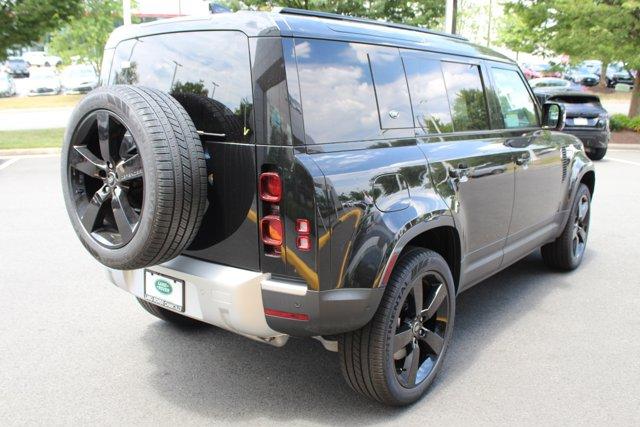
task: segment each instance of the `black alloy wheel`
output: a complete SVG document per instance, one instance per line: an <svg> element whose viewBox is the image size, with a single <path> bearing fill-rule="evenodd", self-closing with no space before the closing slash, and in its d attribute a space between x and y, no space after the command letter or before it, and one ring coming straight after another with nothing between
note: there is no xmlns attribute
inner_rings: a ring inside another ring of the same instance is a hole
<svg viewBox="0 0 640 427"><path fill-rule="evenodd" d="M410 404L422 397L440 370L452 336L455 313L455 286L449 265L441 255L429 249L417 248L407 248L400 257L387 284L381 301L371 321L361 329L340 335L338 341L342 374L349 385L358 393L385 404L398 406Z"/></svg>
<svg viewBox="0 0 640 427"><path fill-rule="evenodd" d="M578 201L577 210L573 224L572 253L574 258L578 259L582 257L586 248L589 227L590 215L590 201L587 194L581 194Z"/></svg>
<svg viewBox="0 0 640 427"><path fill-rule="evenodd" d="M444 348L444 339L449 319L449 300L448 290L444 280L439 273L431 271L415 279L411 285L411 290L404 302L396 321L393 345L393 357L398 382L405 388L414 388L423 382L433 370Z"/></svg>
<svg viewBox="0 0 640 427"><path fill-rule="evenodd" d="M107 110L98 110L89 114L79 125L71 140L69 158L69 175L70 194L74 195L76 213L86 232L98 243L108 248L119 248L130 242L137 230L143 210L144 176L141 158L135 141L130 131L115 114Z"/></svg>
<svg viewBox="0 0 640 427"><path fill-rule="evenodd" d="M544 262L550 267L558 270L569 271L578 267L581 263L585 253L590 226L590 215L591 193L589 189L585 184L580 183L575 195L570 213L562 233L557 239L541 247L541 252Z"/></svg>

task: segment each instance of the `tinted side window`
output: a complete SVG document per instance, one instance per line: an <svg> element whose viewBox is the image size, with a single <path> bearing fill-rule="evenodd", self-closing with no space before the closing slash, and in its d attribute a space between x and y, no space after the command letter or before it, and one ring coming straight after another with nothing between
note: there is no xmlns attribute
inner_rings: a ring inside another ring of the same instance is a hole
<svg viewBox="0 0 640 427"><path fill-rule="evenodd" d="M376 99L367 49L366 45L342 42L298 39L295 47L307 144L313 144L374 138L380 135L380 121L376 105Z"/></svg>
<svg viewBox="0 0 640 427"><path fill-rule="evenodd" d="M252 107L252 92L248 42L246 36L240 32L224 31L203 31L155 35L121 43L116 50L112 68L110 84L136 84L156 88L172 94L188 111L197 129L223 141L249 141L252 127L249 119ZM134 43L132 49L127 49L127 43Z"/></svg>
<svg viewBox="0 0 640 427"><path fill-rule="evenodd" d="M492 68L491 71L493 77L496 94L498 98L505 129L515 128L530 127L538 125L533 101L518 72L511 70L496 68Z"/></svg>
<svg viewBox="0 0 640 427"><path fill-rule="evenodd" d="M414 126L407 83L403 66L398 49L378 48L371 48L369 55L380 117L381 126L383 129L404 128L413 128Z"/></svg>
<svg viewBox="0 0 640 427"><path fill-rule="evenodd" d="M447 62L443 62L442 67L447 91L452 113L453 125L455 131L477 130L485 130L490 128L488 117L486 99L480 74L479 66L470 64Z"/></svg>
<svg viewBox="0 0 640 427"><path fill-rule="evenodd" d="M420 57L416 54L403 53L403 59L409 85L416 125L428 132L442 133L453 131L452 119L440 61Z"/></svg>

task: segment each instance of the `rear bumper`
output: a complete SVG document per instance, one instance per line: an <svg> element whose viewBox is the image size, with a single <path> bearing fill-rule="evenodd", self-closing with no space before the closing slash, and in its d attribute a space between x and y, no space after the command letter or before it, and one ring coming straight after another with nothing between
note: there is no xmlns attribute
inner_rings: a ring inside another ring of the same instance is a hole
<svg viewBox="0 0 640 427"><path fill-rule="evenodd" d="M606 148L608 144L610 137L610 132L605 129L585 129L565 128L564 132L568 133L577 137L582 141L584 145L587 150L593 148Z"/></svg>
<svg viewBox="0 0 640 427"><path fill-rule="evenodd" d="M319 292L308 290L305 284L271 278L270 274L215 264L183 256L148 269L185 282L184 315L242 335L278 346L284 345L289 335L298 336L332 335L357 329L365 325L374 314L381 299L384 288L370 289L339 289ZM144 269L126 271L107 269L107 276L112 283L139 298L144 299ZM299 314L304 315L304 320L265 315L265 308L279 312Z"/></svg>

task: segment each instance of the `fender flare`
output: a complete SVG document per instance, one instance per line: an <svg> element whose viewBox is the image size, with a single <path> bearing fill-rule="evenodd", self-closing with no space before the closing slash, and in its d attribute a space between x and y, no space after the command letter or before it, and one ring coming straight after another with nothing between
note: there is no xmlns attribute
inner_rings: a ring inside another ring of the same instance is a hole
<svg viewBox="0 0 640 427"><path fill-rule="evenodd" d="M440 227L447 226L457 230L453 217L450 212L446 212L437 216L413 224L411 223L407 224L396 237L393 245L393 249L387 256L385 266L382 270L380 276L379 287L385 287L396 263L400 254L409 242L419 235L425 232Z"/></svg>
<svg viewBox="0 0 640 427"><path fill-rule="evenodd" d="M566 201L566 214L565 214L561 224L560 230L563 230L569 218L571 204L574 199L580 184L582 180L587 173L592 172L595 174L595 168L591 162L584 162L574 175L576 178L572 178L570 191L568 191L568 197Z"/></svg>

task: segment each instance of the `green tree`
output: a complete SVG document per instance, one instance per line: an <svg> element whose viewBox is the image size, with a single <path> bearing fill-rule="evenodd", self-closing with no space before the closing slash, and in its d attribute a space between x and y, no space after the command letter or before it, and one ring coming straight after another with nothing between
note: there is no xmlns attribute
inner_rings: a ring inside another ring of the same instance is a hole
<svg viewBox="0 0 640 427"><path fill-rule="evenodd" d="M104 46L110 34L114 28L122 23L122 3L117 0L84 0L84 11L78 16L71 19L68 24L54 34L50 46L51 51L60 56L67 62L73 57L77 56L91 64L99 74Z"/></svg>
<svg viewBox="0 0 640 427"><path fill-rule="evenodd" d="M441 0L406 1L400 0L372 0L368 1L348 0L276 0L272 1L262 0L228 0L223 2L233 10L247 8L261 10L267 10L273 7L288 7L336 13L373 19L382 19L392 22L429 27L441 26L445 10L445 2Z"/></svg>
<svg viewBox="0 0 640 427"><path fill-rule="evenodd" d="M49 32L57 29L61 25L81 12L83 0L0 0L0 60L5 59L7 50L13 47L28 45L42 38Z"/></svg>
<svg viewBox="0 0 640 427"><path fill-rule="evenodd" d="M532 53L545 53L568 54L573 62L588 59L599 59L602 63L600 85L605 86L607 65L613 61L621 61L636 69L640 68L640 0L510 0L505 6L506 23L502 27L500 35L502 44L514 50ZM636 81L629 115L634 116L640 114L639 86Z"/></svg>

